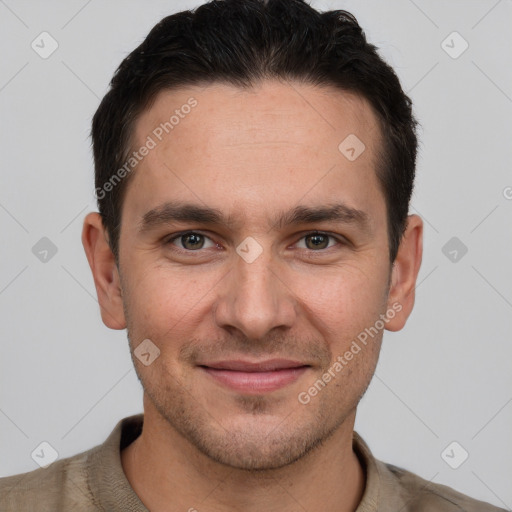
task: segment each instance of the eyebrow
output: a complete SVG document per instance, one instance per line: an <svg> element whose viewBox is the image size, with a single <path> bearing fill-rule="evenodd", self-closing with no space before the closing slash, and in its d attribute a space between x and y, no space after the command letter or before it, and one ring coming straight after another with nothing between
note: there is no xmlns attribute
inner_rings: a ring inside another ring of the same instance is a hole
<svg viewBox="0 0 512 512"><path fill-rule="evenodd" d="M150 210L143 215L139 227L139 233L144 233L175 222L194 223L215 226L223 225L232 228L237 224L237 215L231 214L227 216L220 210L190 203L176 202L166 202ZM279 229L288 226L302 224L310 224L329 221L342 224L353 225L368 234L372 233L369 215L362 210L350 207L343 203L338 203L322 206L308 206L300 205L288 211L278 213L270 222L271 228L275 226Z"/></svg>

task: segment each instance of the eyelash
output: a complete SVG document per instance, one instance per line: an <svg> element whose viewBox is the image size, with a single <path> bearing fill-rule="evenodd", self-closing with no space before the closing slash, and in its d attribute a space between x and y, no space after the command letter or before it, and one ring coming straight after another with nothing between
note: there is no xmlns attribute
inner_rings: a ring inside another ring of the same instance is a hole
<svg viewBox="0 0 512 512"><path fill-rule="evenodd" d="M198 253L202 252L201 249L195 250L189 250L177 247L171 243L185 235L191 234L200 235L210 240L217 245L210 237L198 231L186 231L173 235L169 238L165 238L164 245L168 246L172 246L172 250L175 251L188 254ZM342 238L323 231L312 231L304 234L299 240L299 241L311 235L322 235L328 237L337 241L337 245L348 245L348 242ZM332 246L323 249L315 250L304 248L299 249L304 250L313 255L316 253L324 253L336 246Z"/></svg>

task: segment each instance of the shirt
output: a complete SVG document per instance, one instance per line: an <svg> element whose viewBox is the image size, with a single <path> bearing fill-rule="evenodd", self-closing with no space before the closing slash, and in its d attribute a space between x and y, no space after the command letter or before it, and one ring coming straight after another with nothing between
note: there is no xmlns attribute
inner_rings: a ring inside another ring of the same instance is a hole
<svg viewBox="0 0 512 512"><path fill-rule="evenodd" d="M123 471L120 452L141 434L143 422L143 413L120 420L104 443L82 453L56 461L45 468L40 468L26 473L0 478L0 512L149 512L132 488ZM354 430L353 435L353 447L366 473L366 484L362 499L355 512L495 512L504 510L466 496L446 486L429 482L408 471L375 459L364 440Z"/></svg>

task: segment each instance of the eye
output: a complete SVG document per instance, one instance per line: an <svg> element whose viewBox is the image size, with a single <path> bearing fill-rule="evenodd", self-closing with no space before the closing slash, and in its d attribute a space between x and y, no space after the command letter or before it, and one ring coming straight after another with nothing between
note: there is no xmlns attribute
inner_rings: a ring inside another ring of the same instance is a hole
<svg viewBox="0 0 512 512"><path fill-rule="evenodd" d="M338 244L342 241L331 235L321 232L316 232L309 233L300 239L305 241L304 245L301 248L309 249L315 251L326 249L332 247L332 245L329 245L329 239L336 240Z"/></svg>
<svg viewBox="0 0 512 512"><path fill-rule="evenodd" d="M206 236L202 234L195 232L187 232L175 236L171 238L167 241L168 244L177 245L180 249L188 251L194 251L200 249L211 247L215 247L217 245ZM206 240L210 242L210 245L205 245Z"/></svg>
<svg viewBox="0 0 512 512"><path fill-rule="evenodd" d="M164 244L176 246L178 251L191 252L199 252L199 250L215 247L219 247L218 243L213 242L208 236L198 232L191 231L177 234L168 239ZM314 231L303 236L297 243L298 248L316 252L320 252L333 246L343 244L343 240L339 238L324 232Z"/></svg>

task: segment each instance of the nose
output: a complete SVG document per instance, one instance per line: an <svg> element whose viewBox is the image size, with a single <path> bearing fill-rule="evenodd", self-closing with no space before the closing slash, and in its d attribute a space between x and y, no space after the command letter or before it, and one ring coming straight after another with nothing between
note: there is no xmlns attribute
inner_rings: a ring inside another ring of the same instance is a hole
<svg viewBox="0 0 512 512"><path fill-rule="evenodd" d="M255 261L249 263L237 255L231 270L222 282L220 292L215 309L215 320L218 326L225 329L238 329L247 339L254 340L264 339L272 330L279 328L283 329L292 327L296 318L296 298L284 274L272 260L270 249L266 249Z"/></svg>

